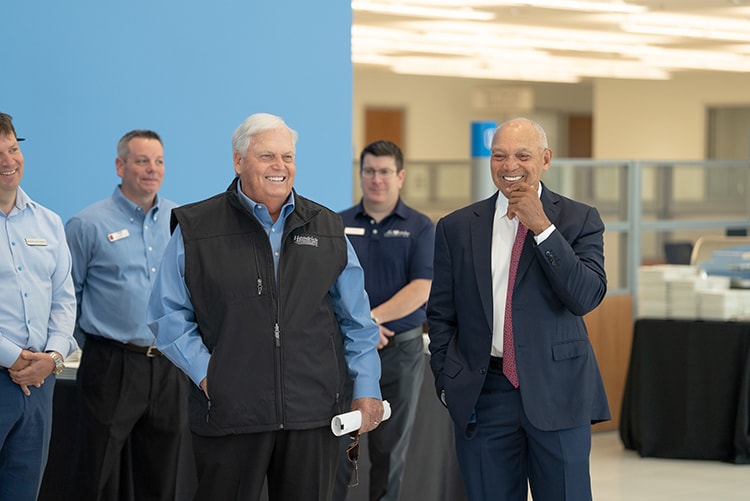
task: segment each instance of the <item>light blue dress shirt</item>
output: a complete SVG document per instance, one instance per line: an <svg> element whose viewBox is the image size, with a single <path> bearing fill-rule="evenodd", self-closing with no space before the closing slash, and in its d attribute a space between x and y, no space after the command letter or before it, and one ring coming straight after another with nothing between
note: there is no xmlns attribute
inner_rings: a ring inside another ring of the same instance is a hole
<svg viewBox="0 0 750 501"><path fill-rule="evenodd" d="M143 346L155 345L155 338L145 322L148 299L165 248L170 237L169 229L171 209L177 206L174 202L157 196L151 209L146 213L144 209L126 198L118 185L111 197L95 203L79 212L67 222L65 229L73 261L72 275L78 304L77 337L83 332L122 342Z"/></svg>
<svg viewBox="0 0 750 501"><path fill-rule="evenodd" d="M206 377L210 355L200 336L185 278L184 242L178 225L167 247L149 302L148 321L157 338L157 347L190 377L197 386ZM330 291L333 301L334 310L344 338L345 358L354 383L353 398L381 398L379 383L380 361L376 347L379 340L379 329L370 318L369 300L364 289L364 274L353 248L347 239L347 264ZM285 221L294 208L294 194L290 195L288 202L283 206L279 218L273 223L265 205L254 202L243 194L239 185L240 202L257 218L268 234L277 271Z"/></svg>
<svg viewBox="0 0 750 501"><path fill-rule="evenodd" d="M71 278L71 257L66 243L62 222L58 215L35 202L19 187L17 192L15 205L7 216L0 210L0 366L9 367L15 362L24 348L34 352L55 351L66 357L77 348L73 335L76 305L73 284Z"/></svg>

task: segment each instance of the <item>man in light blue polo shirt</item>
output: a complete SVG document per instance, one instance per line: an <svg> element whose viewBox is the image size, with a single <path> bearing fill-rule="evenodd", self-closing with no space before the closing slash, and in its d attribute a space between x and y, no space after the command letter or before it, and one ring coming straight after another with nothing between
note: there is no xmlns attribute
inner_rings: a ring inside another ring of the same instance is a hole
<svg viewBox="0 0 750 501"><path fill-rule="evenodd" d="M73 335L75 315L75 299L71 277L71 261L60 217L32 200L19 186L24 172L24 160L10 115L0 113L0 500L34 501L38 493L47 458L52 422L52 402L55 378L64 368L63 360L77 348Z"/></svg>
<svg viewBox="0 0 750 501"><path fill-rule="evenodd" d="M65 228L73 260L73 279L79 303L76 334L86 340L77 376L79 407L78 429L70 497L77 500L117 500L121 491L132 491L137 499L176 500L179 451L187 435L186 407L187 381L183 374L154 347L155 340L146 323L147 302L169 235L170 213L177 204L158 195L164 175L164 150L159 134L149 130L134 130L124 135L118 143L115 166L122 183L115 188L112 196L93 204L70 219ZM132 458L133 479L121 474L121 462L124 457Z"/></svg>

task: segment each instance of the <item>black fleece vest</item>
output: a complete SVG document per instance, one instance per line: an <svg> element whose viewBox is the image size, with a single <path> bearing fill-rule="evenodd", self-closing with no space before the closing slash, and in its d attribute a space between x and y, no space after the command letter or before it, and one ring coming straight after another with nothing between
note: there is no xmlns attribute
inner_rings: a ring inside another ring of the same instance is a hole
<svg viewBox="0 0 750 501"><path fill-rule="evenodd" d="M185 278L203 342L212 354L207 377L210 403L196 387L190 398L191 428L201 435L219 435L287 429L304 429L326 426L350 398L351 384L343 354L343 340L334 312L329 291L347 264L347 251L343 224L339 216L322 206L295 194L295 209L286 220L279 262L278 281L275 276L272 253L268 237L259 222L239 203L236 179L226 192L201 202L173 209L173 226L179 223L185 246Z"/></svg>

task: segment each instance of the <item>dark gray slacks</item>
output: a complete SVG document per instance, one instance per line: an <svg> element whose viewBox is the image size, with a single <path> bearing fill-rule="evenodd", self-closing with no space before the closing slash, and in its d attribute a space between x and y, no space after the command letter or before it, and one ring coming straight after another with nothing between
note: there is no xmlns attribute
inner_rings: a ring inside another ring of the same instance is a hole
<svg viewBox="0 0 750 501"><path fill-rule="evenodd" d="M178 478L180 452L190 438L187 426L187 377L165 357L150 357L121 348L111 342L96 340L89 336L85 344L77 377L78 415L74 459L67 494L68 499L79 501L94 500L175 500L178 492Z"/></svg>
<svg viewBox="0 0 750 501"><path fill-rule="evenodd" d="M369 474L369 501L398 501L404 476L405 464L417 409L420 391L424 376L425 353L422 336L399 343L394 343L379 351L381 362L381 378L380 382L382 397L391 404L392 414L391 418L366 435L371 466ZM347 484L352 478L352 464L346 459L345 450L352 440L346 436L341 438L339 457L339 465L334 492L333 501L345 501L348 490L358 487L347 488ZM359 471L360 477L368 473Z"/></svg>

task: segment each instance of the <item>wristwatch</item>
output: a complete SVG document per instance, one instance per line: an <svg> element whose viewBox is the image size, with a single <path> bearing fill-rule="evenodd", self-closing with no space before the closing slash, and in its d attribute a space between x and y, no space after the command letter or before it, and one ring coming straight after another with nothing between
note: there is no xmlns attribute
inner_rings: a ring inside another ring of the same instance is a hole
<svg viewBox="0 0 750 501"><path fill-rule="evenodd" d="M57 375L61 374L65 367L64 360L56 352L52 351L48 353L54 362L55 363L55 367L53 371L53 374Z"/></svg>

